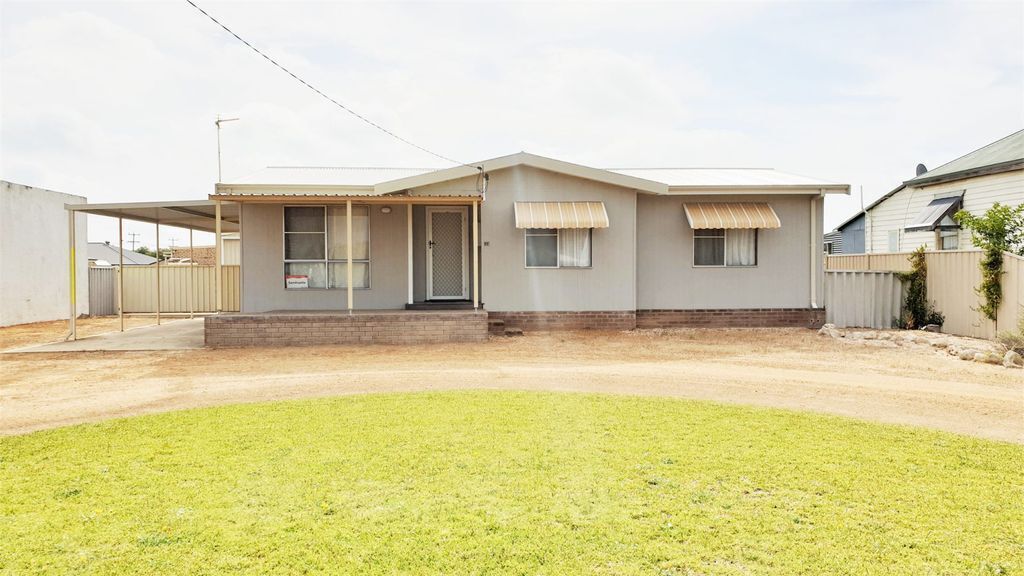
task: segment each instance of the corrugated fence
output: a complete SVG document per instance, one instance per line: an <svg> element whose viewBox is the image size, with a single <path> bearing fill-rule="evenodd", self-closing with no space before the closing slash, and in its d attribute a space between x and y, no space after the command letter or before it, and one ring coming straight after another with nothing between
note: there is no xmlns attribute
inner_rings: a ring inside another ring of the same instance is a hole
<svg viewBox="0 0 1024 576"><path fill-rule="evenodd" d="M100 268L90 267L88 280L89 286L89 314L95 316L117 315L117 310L117 270L113 268Z"/></svg>
<svg viewBox="0 0 1024 576"><path fill-rule="evenodd" d="M161 313L216 312L215 266L161 266L159 272ZM124 313L156 313L156 289L157 271L155 266L124 266ZM117 268L90 268L90 312L94 315L117 314ZM223 268L223 310L228 311L238 311L240 298L240 266L226 264ZM110 304L93 308L93 302Z"/></svg>
<svg viewBox="0 0 1024 576"><path fill-rule="evenodd" d="M979 266L983 253L979 251L926 251L928 298L945 317L943 332L960 335L991 339L999 332L1015 329L1024 305L1024 259L1009 253L1004 254L1004 274L1002 278L1003 300L995 322L984 317L978 310L980 298L976 291L981 282L981 272ZM826 256L826 307L831 300L834 306L844 307L850 305L846 300L857 300L858 294L843 292L829 296L829 277L839 271L910 271L909 253Z"/></svg>
<svg viewBox="0 0 1024 576"><path fill-rule="evenodd" d="M834 324L839 327L860 327L880 329L893 328L900 318L902 301L902 284L895 272L855 270L846 271L825 271L825 294L826 322Z"/></svg>

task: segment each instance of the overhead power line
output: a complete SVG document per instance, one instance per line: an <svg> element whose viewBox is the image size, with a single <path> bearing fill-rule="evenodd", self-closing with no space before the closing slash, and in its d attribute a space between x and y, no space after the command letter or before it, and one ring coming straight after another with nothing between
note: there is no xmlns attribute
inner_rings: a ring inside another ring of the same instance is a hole
<svg viewBox="0 0 1024 576"><path fill-rule="evenodd" d="M481 169L480 167L469 165L432 151L398 135L346 106L297 75L251 44L207 12L192 0L184 0L209 19L253 51L306 87L346 112L372 127L397 140L433 156L448 162L465 166Z"/></svg>

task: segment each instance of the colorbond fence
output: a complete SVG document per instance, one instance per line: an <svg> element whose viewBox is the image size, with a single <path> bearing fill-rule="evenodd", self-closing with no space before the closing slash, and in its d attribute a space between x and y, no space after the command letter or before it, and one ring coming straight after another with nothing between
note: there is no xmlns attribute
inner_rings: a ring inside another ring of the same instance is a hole
<svg viewBox="0 0 1024 576"><path fill-rule="evenodd" d="M975 288L981 283L980 263L982 251L933 251L925 253L928 272L927 288L929 299L945 317L944 332L960 335L991 339L1000 331L1015 329L1024 305L1024 258L1004 253L1003 300L995 322L984 317L978 310L980 300ZM910 271L909 253L826 256L826 276L838 271ZM869 299L868 295L859 296L855 293L842 292L835 295L835 305L842 307L852 305L842 300ZM831 297L826 291L826 306Z"/></svg>
<svg viewBox="0 0 1024 576"><path fill-rule="evenodd" d="M160 291L160 309L161 313L216 312L215 266L161 266L159 271ZM124 313L156 313L157 271L155 266L124 266ZM111 314L117 314L117 270L113 268L90 268L90 312L94 315L103 315L98 310ZM240 298L240 267L236 265L224 265L222 279L223 311L238 311ZM93 301L113 304L93 309ZM94 277L96 289L94 293Z"/></svg>
<svg viewBox="0 0 1024 576"><path fill-rule="evenodd" d="M900 319L903 296L902 284L895 272L858 270L825 271L825 294L826 322L834 324L839 327L859 327L881 329L890 329Z"/></svg>

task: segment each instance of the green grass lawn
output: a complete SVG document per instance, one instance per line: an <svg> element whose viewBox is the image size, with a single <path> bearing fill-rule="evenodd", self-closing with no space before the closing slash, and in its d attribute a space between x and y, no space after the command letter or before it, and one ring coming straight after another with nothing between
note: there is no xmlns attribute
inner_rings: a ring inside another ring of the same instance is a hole
<svg viewBox="0 0 1024 576"><path fill-rule="evenodd" d="M207 409L120 420L0 439L0 573L196 574L401 573L484 574L1019 574L1024 556L1023 447L916 429L876 425L832 417L664 399L487 391L364 396Z"/></svg>

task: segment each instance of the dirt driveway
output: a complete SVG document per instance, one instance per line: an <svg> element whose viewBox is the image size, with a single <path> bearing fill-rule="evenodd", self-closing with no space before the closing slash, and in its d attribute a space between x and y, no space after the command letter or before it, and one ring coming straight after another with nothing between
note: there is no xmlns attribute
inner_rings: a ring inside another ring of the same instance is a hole
<svg viewBox="0 0 1024 576"><path fill-rule="evenodd" d="M926 347L892 349L835 341L806 330L678 330L670 331L538 333L516 338L493 338L487 343L434 346L386 346L144 352L103 352L0 355L0 434L12 434L110 418L221 404L387 391L410 391L470 388L622 393L690 398L824 412L884 422L916 425L1024 444L1024 371L960 361Z"/></svg>

